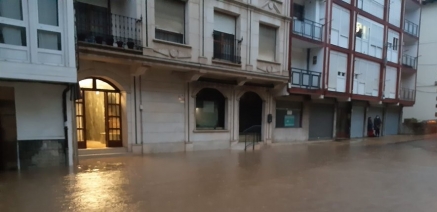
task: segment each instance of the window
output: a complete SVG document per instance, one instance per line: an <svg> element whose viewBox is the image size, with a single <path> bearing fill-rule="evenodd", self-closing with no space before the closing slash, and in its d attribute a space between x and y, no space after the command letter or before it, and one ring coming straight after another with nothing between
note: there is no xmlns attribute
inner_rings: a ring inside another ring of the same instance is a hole
<svg viewBox="0 0 437 212"><path fill-rule="evenodd" d="M295 17L299 20L304 20L304 6L302 5L297 4L293 4L293 17Z"/></svg>
<svg viewBox="0 0 437 212"><path fill-rule="evenodd" d="M264 60L275 61L276 45L276 28L264 25L260 25L259 30L259 54L258 58Z"/></svg>
<svg viewBox="0 0 437 212"><path fill-rule="evenodd" d="M23 20L23 18L21 0L0 0L0 17L8 18L13 19L19 20Z"/></svg>
<svg viewBox="0 0 437 212"><path fill-rule="evenodd" d="M350 22L350 11L342 7L335 4L333 6L331 30L331 44L339 46L344 48L348 48L349 44Z"/></svg>
<svg viewBox="0 0 437 212"><path fill-rule="evenodd" d="M301 120L303 107L301 102L278 101L277 101L276 104L276 128L300 128L301 126Z"/></svg>
<svg viewBox="0 0 437 212"><path fill-rule="evenodd" d="M398 43L399 39L395 37L393 39L393 50L398 50Z"/></svg>
<svg viewBox="0 0 437 212"><path fill-rule="evenodd" d="M240 46L242 41L235 38L236 24L236 17L232 16L219 12L214 12L214 25L213 38L214 42L213 47L213 59L218 59L225 60L231 62L241 64L240 50Z"/></svg>
<svg viewBox="0 0 437 212"><path fill-rule="evenodd" d="M38 41L37 45L39 49L60 50L62 49L61 30L59 22L59 11L58 13L59 6L57 0L38 0L38 14L37 37Z"/></svg>
<svg viewBox="0 0 437 212"><path fill-rule="evenodd" d="M25 27L13 26L14 25L1 24L0 22L0 43L5 44L20 46L27 46L26 39L26 31Z"/></svg>
<svg viewBox="0 0 437 212"><path fill-rule="evenodd" d="M358 22L356 26L356 37L363 38L361 39L366 39L367 41L368 37L368 33L369 29L364 25Z"/></svg>
<svg viewBox="0 0 437 212"><path fill-rule="evenodd" d="M221 130L225 129L225 98L218 90L209 88L203 88L196 96L196 104L195 113L196 125L196 129L201 130Z"/></svg>
<svg viewBox="0 0 437 212"><path fill-rule="evenodd" d="M185 25L185 3L180 0L161 0L157 1L155 0L155 22L156 26L155 33L155 38L157 39L164 40L177 43L184 43Z"/></svg>

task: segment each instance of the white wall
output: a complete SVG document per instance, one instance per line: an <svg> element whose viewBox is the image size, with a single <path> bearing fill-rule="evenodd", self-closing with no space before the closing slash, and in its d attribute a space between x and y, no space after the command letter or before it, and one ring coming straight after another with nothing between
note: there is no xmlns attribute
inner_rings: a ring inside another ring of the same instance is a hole
<svg viewBox="0 0 437 212"><path fill-rule="evenodd" d="M310 52L309 65L309 69L310 71L323 72L324 54L324 49L322 48L312 48ZM316 64L313 64L313 57L317 57L317 59Z"/></svg>
<svg viewBox="0 0 437 212"><path fill-rule="evenodd" d="M350 22L350 11L345 8L335 4L333 4L332 12L331 33L331 44L345 48L348 48L349 44Z"/></svg>
<svg viewBox="0 0 437 212"><path fill-rule="evenodd" d="M299 48L292 48L292 57L291 66L292 68L307 69L307 49Z"/></svg>
<svg viewBox="0 0 437 212"><path fill-rule="evenodd" d="M385 76L385 77L384 98L394 99L396 98L397 80L397 69L394 67L387 66Z"/></svg>
<svg viewBox="0 0 437 212"><path fill-rule="evenodd" d="M390 23L398 27L402 26L401 25L401 12L403 0L390 0L389 3L389 23Z"/></svg>
<svg viewBox="0 0 437 212"><path fill-rule="evenodd" d="M61 85L37 83L15 82L0 82L0 86L14 87L15 93L15 101L17 125L17 140L39 140L64 139L64 125L62 109L62 93L66 86Z"/></svg>
<svg viewBox="0 0 437 212"><path fill-rule="evenodd" d="M371 96L378 96L379 92L380 72L380 64L359 58L355 58L354 74L353 85L353 93L355 94Z"/></svg>

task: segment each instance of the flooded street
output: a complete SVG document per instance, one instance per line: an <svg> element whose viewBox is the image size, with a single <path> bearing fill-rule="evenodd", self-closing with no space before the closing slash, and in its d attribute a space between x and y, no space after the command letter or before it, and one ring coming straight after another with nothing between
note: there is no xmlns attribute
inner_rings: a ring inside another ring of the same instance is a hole
<svg viewBox="0 0 437 212"><path fill-rule="evenodd" d="M359 212L378 211L417 212L426 211L432 212L437 210L437 144L435 140L385 144L316 143L305 145L289 145L277 146L254 152L220 151L210 151L143 156L125 156L82 160L80 166L74 169L63 168L0 173L0 211L157 211L161 212L174 211L237 211L241 212L266 211L272 212L285 211L319 212L330 211Z"/></svg>

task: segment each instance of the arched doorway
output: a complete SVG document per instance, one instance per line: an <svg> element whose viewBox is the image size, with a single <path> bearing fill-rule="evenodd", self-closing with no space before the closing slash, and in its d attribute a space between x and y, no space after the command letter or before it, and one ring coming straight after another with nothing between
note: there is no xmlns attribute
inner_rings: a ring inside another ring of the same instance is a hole
<svg viewBox="0 0 437 212"><path fill-rule="evenodd" d="M253 92L247 92L240 98L239 105L239 141L242 142L246 141L251 142L255 141L256 142L261 141L262 123L262 116L263 102L259 95Z"/></svg>
<svg viewBox="0 0 437 212"><path fill-rule="evenodd" d="M83 98L76 101L76 120L77 134L78 148L95 148L118 147L122 147L121 122L121 98L120 91L112 84L102 79L96 78L89 78L80 81L79 84L80 85Z"/></svg>

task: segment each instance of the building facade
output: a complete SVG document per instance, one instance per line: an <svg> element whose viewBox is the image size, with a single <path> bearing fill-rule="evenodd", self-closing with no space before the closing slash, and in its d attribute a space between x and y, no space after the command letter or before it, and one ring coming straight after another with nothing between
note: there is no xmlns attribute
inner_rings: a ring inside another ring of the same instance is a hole
<svg viewBox="0 0 437 212"><path fill-rule="evenodd" d="M73 149L71 120L72 116L72 88L77 81L76 61L74 35L74 13L72 1L14 0L16 1L0 1L0 170L7 169L15 169L59 165L72 164Z"/></svg>
<svg viewBox="0 0 437 212"><path fill-rule="evenodd" d="M413 118L420 121L435 120L437 116L437 109L436 104L437 92L436 88L437 84L437 77L435 73L437 65L432 55L437 46L435 38L437 31L433 26L433 20L437 12L437 2L432 0L422 1L422 7L420 39L421 44L419 49L420 63L418 63L417 83L416 104L412 107L404 109L404 119L409 119Z"/></svg>
<svg viewBox="0 0 437 212"><path fill-rule="evenodd" d="M416 0L329 0L325 1L281 0L221 0L153 0L147 1L75 0L75 8L79 62L78 78L83 98L75 103L75 143L82 153L108 147L122 147L123 151L146 153L244 148L244 141L281 142L304 142L310 140L325 140L366 137L366 117L380 116L383 122L382 135L398 134L403 107L414 105L421 4Z"/></svg>
<svg viewBox="0 0 437 212"><path fill-rule="evenodd" d="M374 119L376 115L382 118L382 135L391 135L399 133L400 122L403 108L414 105L415 95L420 16L421 9L420 1L412 0L349 0L311 1L293 0L292 5L292 15L290 59L291 83L289 91L291 95L306 95L307 99L302 100L305 106L304 111L309 109L309 114L304 120L307 124L298 130L308 133L308 140L328 139L357 138L367 136L367 117Z"/></svg>

